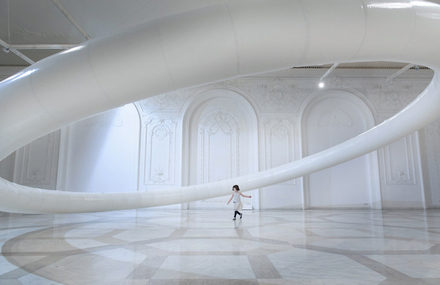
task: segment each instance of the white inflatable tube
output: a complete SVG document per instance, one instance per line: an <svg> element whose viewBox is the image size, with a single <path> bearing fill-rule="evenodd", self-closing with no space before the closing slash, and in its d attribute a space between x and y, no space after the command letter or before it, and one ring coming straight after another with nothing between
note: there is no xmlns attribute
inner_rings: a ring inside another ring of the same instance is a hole
<svg viewBox="0 0 440 285"><path fill-rule="evenodd" d="M105 211L147 207L195 201L229 194L232 184L239 184L243 192L293 179L344 162L382 147L425 126L440 116L440 6L429 2L394 0L236 0L228 3L156 20L119 34L86 42L82 45L43 60L0 83L0 160L19 148L42 136L79 120L124 104L178 89L253 74L285 69L290 67L338 62L383 61L407 62L427 66L435 70L435 76L425 91L413 102L397 115L372 129L346 142L298 161L263 172L209 184L155 191L122 193L87 193L55 191L36 189L0 180L0 211L27 213L63 213Z"/></svg>

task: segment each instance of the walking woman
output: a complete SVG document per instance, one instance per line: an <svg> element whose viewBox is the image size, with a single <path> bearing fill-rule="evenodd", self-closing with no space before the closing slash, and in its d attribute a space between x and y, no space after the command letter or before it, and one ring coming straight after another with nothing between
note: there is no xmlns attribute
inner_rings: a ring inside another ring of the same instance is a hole
<svg viewBox="0 0 440 285"><path fill-rule="evenodd" d="M233 199L234 207L234 216L233 220L236 220L236 215L238 214L240 215L240 219L242 219L242 213L240 213L243 207L240 196L246 197L247 198L251 198L251 196L248 196L244 195L241 193L238 185L234 185L232 188L233 193L227 204L229 204Z"/></svg>

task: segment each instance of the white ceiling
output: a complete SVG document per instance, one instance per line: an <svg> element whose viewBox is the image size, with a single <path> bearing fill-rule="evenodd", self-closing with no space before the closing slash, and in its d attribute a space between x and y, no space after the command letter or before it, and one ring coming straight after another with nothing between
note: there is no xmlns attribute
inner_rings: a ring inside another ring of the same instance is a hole
<svg viewBox="0 0 440 285"><path fill-rule="evenodd" d="M64 49L81 43L89 38L96 38L120 31L124 29L150 20L169 15L233 0L0 0L0 44L10 47L11 51L18 53L0 51L0 66L29 66L31 61L35 62L60 51ZM405 63L391 63L377 62L362 64L341 64L338 68L402 68ZM432 0L435 2L440 4L440 0Z"/></svg>

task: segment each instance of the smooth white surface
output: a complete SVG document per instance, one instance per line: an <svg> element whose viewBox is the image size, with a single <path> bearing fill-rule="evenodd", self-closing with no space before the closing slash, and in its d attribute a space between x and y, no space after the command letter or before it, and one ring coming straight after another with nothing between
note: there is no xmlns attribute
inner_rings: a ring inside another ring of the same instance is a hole
<svg viewBox="0 0 440 285"><path fill-rule="evenodd" d="M304 150L306 156L316 153L338 144L358 135L367 130L374 125L371 113L362 101L349 92L328 90L327 92L315 98L315 102L312 101L305 113L303 133L305 133L307 145ZM369 155L364 155L343 164L311 174L308 179L310 202L311 207L330 207L338 203L341 205L356 205L359 207L364 207L372 204L370 193L370 182L371 178L369 160ZM323 127L331 123L334 127ZM366 122L366 118L371 118L369 122ZM338 189L338 191L330 191L333 189Z"/></svg>
<svg viewBox="0 0 440 285"><path fill-rule="evenodd" d="M429 66L435 71L439 70L440 43L439 6L421 1L380 2L372 1L243 1L210 7L157 20L120 34L87 42L81 46L41 61L0 84L0 161L16 149L43 135L81 119L123 104L172 90L245 75L284 69L293 66L337 62L378 60L407 62ZM172 204L199 200L229 194L231 184L238 184L245 191L293 179L349 160L388 144L419 129L436 119L440 113L439 78L435 75L430 85L413 103L397 115L380 125L342 144L295 162L256 174L208 184L149 192L88 194L48 191L25 187L0 179L1 211L34 213L39 212L81 212L115 210ZM126 70L121 78L120 69ZM261 29L255 29L253 25L260 25ZM124 93L117 87L124 86ZM270 14L266 12L270 3ZM19 112L24 108L30 112Z"/></svg>
<svg viewBox="0 0 440 285"><path fill-rule="evenodd" d="M81 192L106 192L137 191L137 185L136 177L137 173L139 145L139 132L140 126L139 119L139 115L135 107L131 104L123 107L111 110L107 112L87 119L70 126L65 144L67 144L65 174L65 179L62 187L56 188L59 190Z"/></svg>

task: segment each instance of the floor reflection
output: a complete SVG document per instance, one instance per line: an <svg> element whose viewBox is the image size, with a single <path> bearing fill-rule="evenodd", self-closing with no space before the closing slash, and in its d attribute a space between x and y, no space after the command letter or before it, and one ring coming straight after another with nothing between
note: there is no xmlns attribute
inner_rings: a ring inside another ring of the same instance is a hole
<svg viewBox="0 0 440 285"><path fill-rule="evenodd" d="M0 214L0 284L219 284L440 284L440 211L377 211L358 210L256 211L244 211L243 220L232 221L230 211L215 211L197 210L181 211L149 209L102 213L58 215L38 215Z"/></svg>

